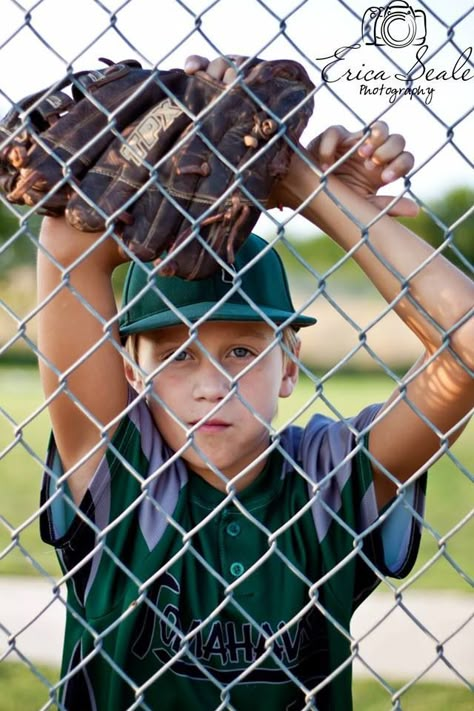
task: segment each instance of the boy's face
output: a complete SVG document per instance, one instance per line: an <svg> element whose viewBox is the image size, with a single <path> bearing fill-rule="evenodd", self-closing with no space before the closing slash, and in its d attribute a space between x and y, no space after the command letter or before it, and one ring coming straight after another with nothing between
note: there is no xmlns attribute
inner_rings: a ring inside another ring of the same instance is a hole
<svg viewBox="0 0 474 711"><path fill-rule="evenodd" d="M288 397L293 390L297 377L297 366L285 357L278 343L274 343L274 331L264 323L242 322L209 322L199 327L197 339L183 347L189 337L188 327L176 326L143 333L138 337L138 372L126 367L127 377L136 390L141 391L145 386L146 374L153 374L161 366L160 372L153 376L153 392L166 404L164 408L151 392L147 398L155 423L169 446L176 451L187 445L181 455L191 468L216 487L223 489L226 484L206 465L206 458L229 479L235 476L254 461L268 447L269 433L265 423L270 424L276 413L278 397ZM248 484L264 466L264 460L253 467L245 480L239 480L236 485ZM194 448L190 434L191 428L194 433ZM232 385L237 391L229 395Z"/></svg>

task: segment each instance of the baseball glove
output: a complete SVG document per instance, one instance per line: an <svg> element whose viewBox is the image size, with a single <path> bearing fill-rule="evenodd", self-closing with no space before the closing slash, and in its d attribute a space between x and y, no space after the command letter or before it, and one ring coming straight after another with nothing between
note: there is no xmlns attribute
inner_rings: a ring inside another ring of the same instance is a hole
<svg viewBox="0 0 474 711"><path fill-rule="evenodd" d="M109 65L105 70L75 74L67 80L72 82L72 99L62 91L64 83L24 99L0 122L0 187L11 202L38 206L38 211L52 215L65 214L69 222L80 231L101 232L111 223L129 251L146 261L163 262L160 273L191 279L207 278L219 267L215 255L229 265L266 206L275 181L287 173L293 149L312 114L314 86L302 66L291 60L264 61L257 58L244 66L239 80L228 86L202 72L189 76L178 68L166 72L146 70L133 60Z"/></svg>

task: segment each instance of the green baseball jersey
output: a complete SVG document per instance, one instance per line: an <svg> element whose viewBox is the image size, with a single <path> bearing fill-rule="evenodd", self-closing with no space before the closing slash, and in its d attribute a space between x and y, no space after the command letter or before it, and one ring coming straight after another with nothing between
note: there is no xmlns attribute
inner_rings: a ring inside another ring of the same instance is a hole
<svg viewBox="0 0 474 711"><path fill-rule="evenodd" d="M67 491L56 483L63 470L53 441L50 446L43 488L42 539L55 546L63 571L70 573L62 674L62 705L68 711L139 709L210 711L216 709L291 711L302 709L351 709L350 618L356 606L376 587L380 574L402 577L412 567L420 536L407 506L398 505L383 524L379 524L369 459L364 453L365 434L378 410L375 405L346 423L316 415L305 428L290 427L270 444L266 466L256 480L237 495L221 493L191 471L164 443L144 402L132 406L118 428L77 512L73 510ZM422 513L423 487L418 484L404 497L418 513Z"/></svg>

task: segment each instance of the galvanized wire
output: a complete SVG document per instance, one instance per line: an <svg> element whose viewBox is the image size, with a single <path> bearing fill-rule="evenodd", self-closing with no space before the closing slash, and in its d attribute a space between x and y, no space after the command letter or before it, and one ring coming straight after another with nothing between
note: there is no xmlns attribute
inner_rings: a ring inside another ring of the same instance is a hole
<svg viewBox="0 0 474 711"><path fill-rule="evenodd" d="M38 660L22 653L22 637L29 628L33 628L53 603L59 604L72 615L78 617L66 599L65 585L78 569L87 564L99 553L107 554L124 576L135 584L138 592L135 604L141 604L149 608L157 619L168 625L169 630L179 641L179 648L167 665L159 669L145 684L138 686L104 649L103 640L133 612L128 608L99 634L85 618L79 621L94 639L94 650L90 656L102 655L116 672L133 690L136 702L127 708L149 708L145 700L146 690L176 661L184 656L192 660L196 667L219 690L221 702L218 709L232 709L232 691L236 684L244 680L268 657L300 689L305 699L304 709L316 709L315 695L327 686L350 663L357 661L386 689L394 709L403 708L404 694L416 684L422 682L429 669L440 662L446 665L459 683L469 686L473 681L451 663L444 651L445 645L458 634L466 633L471 617L467 618L452 629L450 634L444 637L436 636L425 623L412 613L404 600L414 583L421 578L434 562L443 558L461 578L471 585L473 581L468 570L464 569L449 552L448 545L451 538L468 525L472 518L472 512L460 513L457 523L448 531L441 534L432 527L428 518L421 518L410 502L407 486L421 475L422 471L416 472L408 483L400 484L388 470L383 473L397 484L397 495L386 511L361 534L351 528L321 497L321 488L335 476L346 462L340 462L318 486L312 482L299 461L293 461L281 444L285 428L308 411L316 411L318 407L325 406L335 419L345 422L349 428L354 428L347 417L327 396L326 389L331 377L350 365L353 358L363 352L370 358L374 366L390 380L394 388L398 388L398 395L390 407L401 401L406 402L435 434L439 439L441 446L428 465L442 455L448 458L459 474L472 482L473 476L464 463L449 449L448 438L450 433L443 433L412 403L407 399L406 390L409 381L416 377L416 371L401 379L394 367L382 357L370 344L371 332L389 316L400 301L407 300L421 310L431 325L441 333L442 345L421 368L427 368L442 351L448 350L460 365L459 357L452 351L450 344L450 331L444 331L414 299L410 292L410 282L417 274L410 274L406 279L395 272L391 264L378 254L377 256L384 266L400 283L400 290L396 300L381 306L378 314L367 323L359 324L329 286L333 276L338 274L354 253L364 245L374 252L370 239L370 229L391 207L386 207L371 224L363 224L328 189L327 177L336 171L347 155L341 158L325 172L313 168L321 178L320 192L330 195L343 214L350 218L360 231L360 241L348 254L343 256L325 271L318 272L301 257L297 247L287 238L291 232L293 215L287 219L272 212L267 215L274 228L274 234L268 241L270 246L282 247L296 259L300 267L311 278L314 289L302 296L298 305L298 313L317 308L323 302L328 304L354 334L355 344L323 373L316 373L304 362L298 362L301 372L313 383L313 395L292 417L290 421L278 426L265 421L240 392L239 381L249 369L258 365L275 346L281 347L289 359L296 359L282 340L282 331L287 324L276 325L259 308L242 289L242 277L251 264L239 273L229 267L222 259L218 260L222 270L232 284L231 293L237 292L275 331L275 340L255 360L254 364L243 370L237 378L232 378L199 340L199 327L230 295L225 296L196 324L192 324L166 296L160 294L167 305L189 329L189 336L182 349L194 344L228 383L228 394L206 415L206 419L213 417L232 398L238 399L260 425L268 429L270 444L257 460L249 465L230 483L198 446L194 437L197 426L189 428L180 418L152 389L153 380L167 365L170 359L162 363L151 373L140 371L146 387L112 423L101 423L69 386L68 379L104 344L110 341L112 327L121 314L120 310L110 321L105 320L74 288L71 282L71 274L97 247L93 244L75 263L65 269L55 261L52 255L45 254L61 272L61 282L55 293L33 307L24 315L18 314L8 295L4 298L0 296L0 314L14 325L13 331L0 346L0 356L11 356L20 341L40 361L56 374L58 381L57 390L23 418L19 420L0 403L0 420L6 435L2 439L0 462L13 452L22 449L29 464L53 474L40 453L24 438L24 430L41 416L56 397L65 394L96 428L98 439L94 451L89 452L71 469L56 480L56 489L47 502L33 511L19 523L14 521L14 512L0 505L0 529L9 540L0 553L0 561L8 563L10 556L18 553L30 562L35 576L47 582L51 589L51 597L48 603L20 626L11 626L1 618L4 613L0 611L0 633L6 640L0 651L0 661L20 661L25 667L47 690L50 700L45 702L43 708L50 708L57 704L58 693L73 673L66 674L55 683L50 682L41 671ZM191 530L185 530L169 511L152 496L150 487L158 480L166 466L166 462L146 480L125 461L110 439L108 429L133 409L137 401L146 399L158 404L186 435L186 443L172 455L170 461L175 461L190 448L225 485L225 495L220 504ZM92 522L77 506L66 488L68 478L96 451L105 445L126 468L130 476L141 486L141 495L115 519L102 526ZM293 515L279 530L271 531L240 502L236 487L240 479L274 450L278 451L286 462L308 485L310 492L307 504ZM39 349L35 338L28 330L42 310L61 290L68 290L96 318L102 329L102 337L65 371L61 373ZM308 688L293 673L276 652L278 643L286 632L295 626L310 609L317 609L350 644L351 656L329 676L313 688ZM373 627L359 637L355 637L325 608L320 599L320 588L351 560L356 557L361 558L380 581L383 588L393 596L392 608L380 619L374 620ZM86 557L77 563L74 569L53 579L40 561L31 556L23 542L24 532L37 522L40 515L58 498L65 500L68 507L90 526L95 536L95 545ZM438 551L417 573L398 585L379 571L363 550L364 541L396 507L407 509L423 528L425 536L431 536L436 542ZM147 594L161 574L182 556L193 556L221 589L222 602L195 628L187 632L171 621ZM166 520L166 524L174 529L182 539L182 548L169 561L148 580L141 581L107 544L107 534L114 530L125 518L138 510L145 502ZM404 612L432 644L432 661L397 690L391 686L392 679L385 679L360 651L362 643L396 610ZM316 581L309 579L279 548L279 537L294 526L317 501L328 517L349 533L353 540L353 551L322 578ZM240 586L272 556L277 556L308 589L308 602L285 626L270 634L246 609L234 596ZM226 606L236 609L256 633L265 640L263 651L237 677L227 684L216 679L193 649L193 641L207 624L217 619ZM232 507L265 536L269 548L241 576L231 583L202 556L192 540L201 530L227 507ZM403 195L410 196L444 233L444 240L437 252L453 251L467 270L471 267L453 240L454 230L470 215L470 210L451 225L445 224L416 193L417 174L447 146L451 147L466 164L473 166L470 158L455 140L455 130L469 115L472 109L465 111L449 124L430 106L415 94L415 100L426 112L426 117L438 123L444 130L446 137L440 145L434 147L433 152L405 178L403 189L393 202ZM272 19L278 21L280 27L270 41L262 43L256 55L264 54L274 40L283 38L311 72L321 73L323 65L303 51L291 36L288 26L289 20L307 4L301 1L281 15L261 0L255 0L255 4L264 9ZM403 98L402 93L373 116L362 116L344 100L330 83L319 83L315 92L316 101L320 92L327 92L349 112L363 131L363 136L349 153L354 153L370 131L370 124L379 119L390 121L390 112ZM35 26L35 9L46 4L44 0L28 11L19 2L11 2L24 16L24 20L0 45L0 55L22 30L29 29L49 51L61 60L67 73L73 67L48 40L39 33ZM113 30L140 60L155 64L146 58L146 52L129 39L118 26L117 21L122 11L133 6L134 0L129 0L113 11L100 2L95 0L95 5L109 17L109 27L97 34L79 55L78 59L109 30ZM44 250L28 223L35 210L20 211L1 197L3 207L17 217L19 226L0 246L0 257L3 258L25 233L36 250ZM437 47L431 47L426 62L435 57L447 46L455 48L459 53L462 49L456 41L456 32L468 22L470 14L468 10L450 24L428 7L425 3L421 3L427 12L445 28L446 37ZM205 33L203 20L206 14L223 0L216 0L198 13L179 0L175 3L185 10L194 21L194 29L175 44L177 48L185 46L188 39L196 33L205 38L210 49L220 52L219 44ZM237 186L251 199L255 200L242 183L243 171L260 158L258 154L245 166L238 171L216 150L223 163L234 172L235 182L223 191L219 201L223 202ZM366 445L370 427L363 431L353 430L356 446L349 456L353 459L360 450L378 467ZM191 233L180 249L185 250L191 240L200 240L204 248L209 249L199 234L200 223L214 210L214 205L198 220L190 220ZM205 113L194 118L193 132L209 146L209 141L201 131ZM380 54L398 71L403 71L401 65L382 47L377 47ZM140 189L143 193L152 183L156 184L156 174L159 164L149 166L151 179ZM98 242L103 241L111 235L116 239L113 230L114 216L107 218L107 231ZM360 22L363 18L348 4L340 0L339 5ZM271 141L286 140L284 125L280 122L280 129ZM70 180L69 164L63 163L63 184ZM121 136L114 128L114 112L108 115L109 122L107 129L112 128L116 135ZM13 105L15 100L0 88L2 97ZM132 363L132 358L115 343L115 348L120 349L126 361ZM172 197L166 196L178 210L184 211ZM413 79L407 75L406 87L413 87ZM363 36L354 37L353 45L363 41ZM256 201L256 206L265 213L266 209ZM163 56L162 61L166 61L171 52ZM298 152L298 146L292 144L292 148ZM355 50L347 47L347 54ZM25 126L30 122L25 115ZM158 185L164 195L167 191ZM467 64L473 67L472 62L468 59ZM418 271L427 266L426 261ZM128 251L130 259L135 257ZM303 210L304 205L294 212ZM80 663L85 666L87 659Z"/></svg>

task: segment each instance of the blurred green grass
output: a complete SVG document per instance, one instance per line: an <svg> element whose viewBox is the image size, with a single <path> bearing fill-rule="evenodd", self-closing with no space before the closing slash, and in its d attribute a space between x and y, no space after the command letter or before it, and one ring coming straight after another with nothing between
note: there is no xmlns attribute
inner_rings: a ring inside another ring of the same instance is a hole
<svg viewBox="0 0 474 711"><path fill-rule="evenodd" d="M472 692L464 686L431 684L419 682L401 695L401 706L395 706L390 699L390 693L374 680L355 680L353 688L354 711L388 711L393 708L400 708L404 711L444 711L451 709L458 711L472 711ZM36 711L44 706L50 699L49 688L58 681L58 673L53 669L42 666L36 667L34 671L19 663L5 663L0 666L0 687L2 691L0 698L0 711ZM392 694L405 687L403 683L391 682ZM35 670L41 675L37 677Z"/></svg>
<svg viewBox="0 0 474 711"><path fill-rule="evenodd" d="M390 693L376 682L370 680L364 681L358 680L353 683L353 697L354 711L387 711L394 709L405 711L472 711L473 693L466 687L454 685L445 685L419 682L400 696L400 707L390 700ZM404 687L403 683L391 682L393 693L395 693Z"/></svg>
<svg viewBox="0 0 474 711"><path fill-rule="evenodd" d="M35 567L42 569L53 575L59 574L59 568L53 551L40 541L38 519L39 493L49 428L48 416L43 407L43 399L36 367L0 367L0 574L21 575L35 574ZM456 462L472 475L474 464L473 428L472 423L451 450L452 458L446 456L432 467L429 478L426 513L427 526L417 562L410 579L415 579L418 571L427 566L413 584L413 589L428 589L470 591L470 585L456 568L473 578L472 541L474 537L474 522L472 518L457 529L459 522L468 518L472 507L472 486L469 477L461 471ZM393 384L385 374L345 373L330 378L324 385L323 391L299 417L298 422L303 423L316 411L332 414L324 400L329 402L345 416L355 413L368 403L384 401L393 388ZM305 404L315 396L315 386L304 376L292 398L281 400L277 424L285 422L303 409ZM437 540L445 536L445 548L440 548Z"/></svg>

